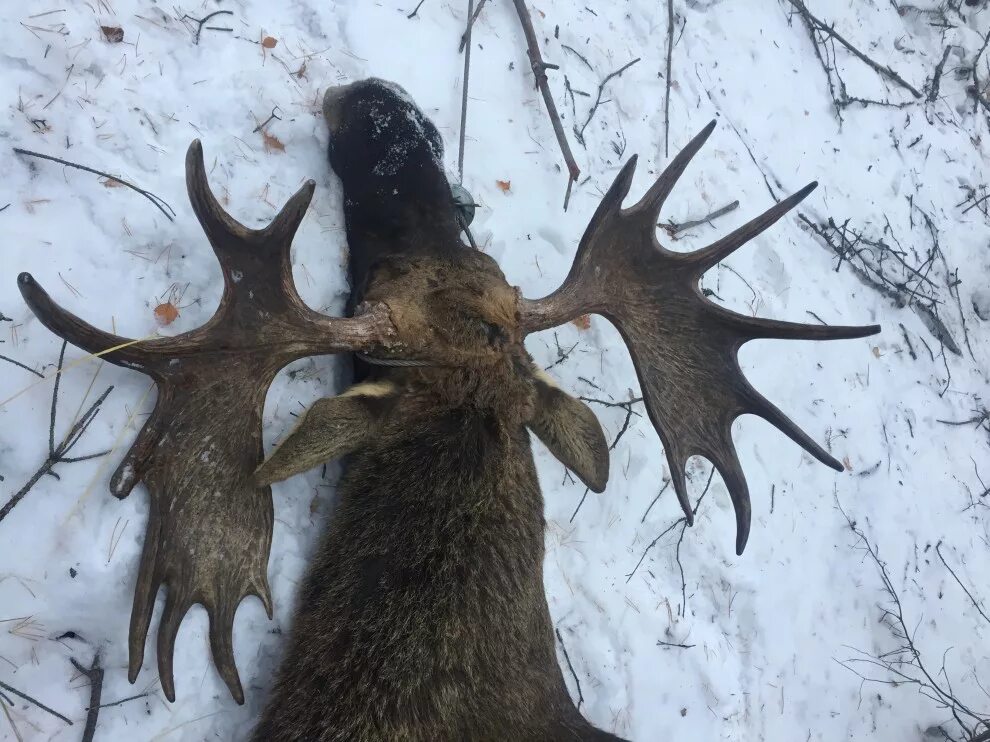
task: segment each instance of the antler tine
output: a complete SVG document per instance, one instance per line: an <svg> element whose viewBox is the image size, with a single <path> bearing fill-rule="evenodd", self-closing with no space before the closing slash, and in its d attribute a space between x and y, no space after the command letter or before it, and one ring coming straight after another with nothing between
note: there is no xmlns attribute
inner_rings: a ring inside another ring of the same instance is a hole
<svg viewBox="0 0 990 742"><path fill-rule="evenodd" d="M203 150L200 140L195 139L188 148L186 158L186 181L191 205L209 239L214 246L221 245L230 237L245 241L256 241L265 244L281 245L290 243L306 213L315 191L315 181L310 179L289 199L269 225L261 230L250 229L231 217L220 204L210 188L205 166Z"/></svg>
<svg viewBox="0 0 990 742"><path fill-rule="evenodd" d="M137 678L143 663L147 634L149 629L155 600L160 587L160 582L155 567L161 540L161 524L156 507L156 503L152 502L137 578L131 612L128 641L129 656L128 673L128 681L133 684Z"/></svg>
<svg viewBox="0 0 990 742"><path fill-rule="evenodd" d="M808 196L818 185L817 181L813 181L733 232L691 255L692 261L695 265L698 277L733 252L767 229Z"/></svg>
<svg viewBox="0 0 990 742"><path fill-rule="evenodd" d="M154 361L161 356L154 351L156 342L142 342L139 348L138 341L108 333L93 326L63 308L51 299L50 295L38 284L30 273L24 272L17 277L18 287L26 303L42 324L54 333L89 353L102 353L105 360L154 374Z"/></svg>
<svg viewBox="0 0 990 742"><path fill-rule="evenodd" d="M861 326L827 325L816 325L750 317L731 312L724 311L727 323L733 324L746 341L758 339L774 339L823 341L861 338L879 333L881 328L877 324Z"/></svg>
<svg viewBox="0 0 990 742"><path fill-rule="evenodd" d="M712 455L712 462L722 478L733 504L736 522L736 556L742 555L748 541L751 525L751 504L748 487L745 477L731 438L731 430L727 429L724 432L725 439L717 453Z"/></svg>
<svg viewBox="0 0 990 742"><path fill-rule="evenodd" d="M747 383L750 400L750 407L747 411L765 420L782 432L820 462L839 472L844 471L844 466L815 441L777 407Z"/></svg>
<svg viewBox="0 0 990 742"><path fill-rule="evenodd" d="M630 211L644 211L651 215L651 224L655 224L664 203L688 165L710 136L716 125L716 120L712 120L681 150L664 170L640 201Z"/></svg>
<svg viewBox="0 0 990 742"><path fill-rule="evenodd" d="M294 237L308 209L314 195L316 184L314 180L308 179L284 205L280 211L267 227L260 230L260 234L266 241L270 241L278 245L289 245ZM288 257L288 249L284 252Z"/></svg>
<svg viewBox="0 0 990 742"><path fill-rule="evenodd" d="M249 239L254 231L249 229L231 217L218 202L210 187L205 167L202 144L199 139L194 139L188 147L185 163L187 191L194 211L211 244L215 246L223 244L226 239L233 237L245 240Z"/></svg>
<svg viewBox="0 0 990 742"><path fill-rule="evenodd" d="M174 660L174 647L179 627L190 606L184 595L180 593L180 585L169 585L165 606L160 621L157 643L157 653L160 684L167 699L172 703L175 699L174 674L173 668ZM215 657L214 662L219 667L219 659Z"/></svg>
<svg viewBox="0 0 990 742"><path fill-rule="evenodd" d="M713 130L712 121L680 152L639 202L628 210L619 208L631 185L635 157L622 168L585 231L568 277L554 293L535 302L519 298L519 321L524 333L556 326L586 312L598 312L615 324L629 349L640 383L647 412L664 446L674 489L689 524L694 516L687 492L684 469L689 457L697 454L708 458L720 473L734 505L737 526L736 553L743 553L752 521L748 488L731 435L732 421L747 412L764 418L820 461L840 471L842 466L793 422L754 389L745 378L736 358L739 348L748 341L765 338L824 340L866 337L879 331L877 324L863 327L805 325L744 316L711 303L698 288L701 274L773 224L810 193L818 184L812 183L722 239L695 253L674 253L663 248L657 241L655 226L658 213L677 180Z"/></svg>
<svg viewBox="0 0 990 742"><path fill-rule="evenodd" d="M233 625L235 606L233 610L228 606L224 605L218 607L208 608L210 627L210 642L215 664L219 673L230 691L232 696L238 704L244 704L244 695L236 665L233 649Z"/></svg>

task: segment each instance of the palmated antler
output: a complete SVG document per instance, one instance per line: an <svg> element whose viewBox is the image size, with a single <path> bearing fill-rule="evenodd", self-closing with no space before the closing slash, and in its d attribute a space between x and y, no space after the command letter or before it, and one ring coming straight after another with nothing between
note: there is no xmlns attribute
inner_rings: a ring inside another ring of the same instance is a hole
<svg viewBox="0 0 990 742"><path fill-rule="evenodd" d="M104 360L149 374L158 386L157 405L109 482L115 497L126 497L138 481L145 481L152 500L132 610L129 640L129 679L133 683L142 664L150 618L159 588L165 584L168 594L158 633L158 662L161 685L169 700L174 700L173 651L178 628L189 607L199 602L209 611L211 651L218 670L238 704L245 700L233 656L232 629L235 611L245 595L257 595L271 618L272 606L267 571L273 524L272 489L256 485L251 475L262 460L262 414L267 390L278 370L300 357L357 350L373 352L389 349L392 330L386 307L377 305L356 318L329 318L306 307L296 292L291 275L290 246L314 193L314 181L307 181L266 228L252 231L234 220L222 209L209 188L199 140L190 145L186 158L186 179L191 203L220 263L224 281L223 295L214 316L200 328L174 337L137 342L106 353ZM29 274L22 272L17 281L27 304L46 327L84 350L95 353L132 342L93 327L55 304Z"/></svg>
<svg viewBox="0 0 990 742"><path fill-rule="evenodd" d="M558 291L538 301L520 300L520 322L525 333L557 326L585 313L599 313L614 323L623 337L634 362L648 414L664 446L675 490L688 522L693 522L693 512L688 499L684 471L689 456L702 455L718 468L734 504L737 524L736 552L741 555L750 531L751 509L748 488L731 437L731 423L742 414L755 414L767 420L823 463L841 472L843 466L749 384L741 371L736 354L745 342L763 338L822 340L857 338L878 333L879 325L861 327L806 325L743 316L710 302L698 287L702 274L781 218L818 185L813 182L730 234L703 249L687 254L665 250L656 239L656 227L660 210L679 177L714 129L714 120L681 151L637 204L625 210L621 205L630 188L636 164L635 156L622 168L593 217L581 241L570 273Z"/></svg>

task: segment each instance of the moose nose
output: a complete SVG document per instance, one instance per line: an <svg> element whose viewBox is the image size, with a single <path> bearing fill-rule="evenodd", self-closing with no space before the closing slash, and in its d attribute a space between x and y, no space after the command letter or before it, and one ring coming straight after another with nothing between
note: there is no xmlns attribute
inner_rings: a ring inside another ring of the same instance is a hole
<svg viewBox="0 0 990 742"><path fill-rule="evenodd" d="M323 101L323 113L331 133L332 134L336 133L341 124L341 120L343 108L343 101L347 93L356 83L332 86L326 90Z"/></svg>

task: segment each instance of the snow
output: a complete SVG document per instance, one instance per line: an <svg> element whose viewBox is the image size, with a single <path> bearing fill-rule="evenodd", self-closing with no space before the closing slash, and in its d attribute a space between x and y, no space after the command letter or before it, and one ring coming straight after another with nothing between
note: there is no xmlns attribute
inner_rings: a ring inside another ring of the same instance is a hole
<svg viewBox="0 0 990 742"><path fill-rule="evenodd" d="M612 477L605 494L588 496L572 519L584 491L536 441L534 445L547 503L547 599L581 686L583 713L596 724L632 739L821 740L938 739L937 725L958 736L950 713L908 686L866 684L839 661L899 646L881 619L881 578L835 505L840 502L884 558L923 657L971 708L989 710L990 627L935 554L935 544L986 612L990 550L988 424L946 425L985 414L990 356L987 334L990 228L982 209L959 207L969 189L986 193L988 117L974 114L969 67L990 25L986 4L949 15L951 29L934 25L932 15L890 3L808 3L849 41L920 89L951 44L937 101L919 102L838 47L837 64L850 96L911 103L907 108L850 105L839 122L807 32L787 2L754 3L678 0L670 110L670 156L713 117L721 123L669 199L664 219L692 220L738 198L740 208L665 245L698 249L773 204L768 188L791 193L813 179L822 184L798 211L900 244L910 265L923 267L907 286L939 300L938 315L962 353L949 353L933 334L930 319L867 286L792 214L706 276L703 285L736 311L798 321L884 325L880 337L832 343L759 342L743 348L741 363L751 382L850 468L841 475L819 465L767 424L747 416L733 430L753 498L753 531L745 555L735 557L732 507L718 476L681 541L679 526L661 539L627 582L644 549L681 515L669 488L644 517L667 472L659 442L644 415L635 416L612 454ZM132 337L185 331L206 322L219 301L223 278L185 196L183 154L193 137L203 142L212 187L233 216L251 227L263 226L304 180L317 179L316 197L294 244L294 276L301 295L312 307L339 314L347 291L340 187L326 164L320 93L327 87L374 75L400 83L437 124L445 140L448 172L456 172L462 63L457 51L467 4L427 0L411 20L412 2L182 3L176 9L131 0L5 6L0 32L0 194L2 245L0 352L50 376L61 343L27 310L14 283L27 270L64 306L98 326ZM233 638L248 703L238 708L211 665L205 610L193 608L180 629L175 652L176 703L165 702L158 687L153 639L134 687L126 680L128 619L148 506L142 486L120 502L108 494L108 480L155 401L146 376L89 359L70 345L61 385L57 441L107 384L115 387L74 454L114 449L108 457L57 466L0 523L0 680L76 720L74 728L15 698L9 714L23 739L78 739L89 693L68 658L87 666L98 649L105 669L104 703L147 691L147 697L101 710L98 739L242 739L261 709L288 630L296 587L332 506L334 472L312 472L275 487L276 522L269 575L276 607L273 622L253 598L238 610ZM464 182L480 205L472 228L476 238L528 297L543 296L565 277L583 228L622 162L635 151L641 156L630 200L643 192L663 166L666 4L652 0L583 4L543 0L533 14L556 100L584 177L563 214L563 162L529 69L523 36L510 3L489 3L474 30ZM0 360L0 504L20 488L46 458L51 384ZM618 333L596 317L588 331L568 325L555 331L560 348L577 347L549 372L574 394L621 401L639 393L636 377ZM266 446L279 441L304 405L342 388L341 363L316 357L284 369L269 392L264 418ZM172 222L137 193L85 173L11 152L15 145L95 167L150 189L177 210ZM642 60L610 82L580 147L564 76L574 89L577 120L583 122L602 78L638 56ZM176 291L184 295L178 320L159 329L152 310ZM537 363L547 367L559 360L552 332L528 341ZM624 422L624 409L593 405L612 441ZM697 458L690 463L692 502L703 492L711 467ZM267 130L285 146L283 152L252 131L277 106ZM220 7L234 13L213 18L194 44L195 21ZM124 43L106 43L99 25L123 27ZM933 234L920 211L929 215L944 257L930 257ZM0 718L0 740L16 739L6 718ZM888 678L881 669L859 666L868 677Z"/></svg>

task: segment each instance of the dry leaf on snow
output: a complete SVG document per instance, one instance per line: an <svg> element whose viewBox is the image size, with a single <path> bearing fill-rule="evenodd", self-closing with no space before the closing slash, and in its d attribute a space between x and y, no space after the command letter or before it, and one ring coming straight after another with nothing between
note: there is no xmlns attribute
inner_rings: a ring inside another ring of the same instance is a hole
<svg viewBox="0 0 990 742"><path fill-rule="evenodd" d="M285 152L285 145L274 135L264 131L261 131L263 138L266 151L276 151Z"/></svg>
<svg viewBox="0 0 990 742"><path fill-rule="evenodd" d="M509 193L511 188L511 181L507 180L496 180L496 184L500 190L504 193Z"/></svg>
<svg viewBox="0 0 990 742"><path fill-rule="evenodd" d="M119 43L123 41L124 37L124 32L121 27L111 26L101 26L101 31L105 39L109 43Z"/></svg>
<svg viewBox="0 0 990 742"><path fill-rule="evenodd" d="M155 320L161 325L170 325L179 316L179 312L176 306L170 302L166 302L155 307L154 312Z"/></svg>

